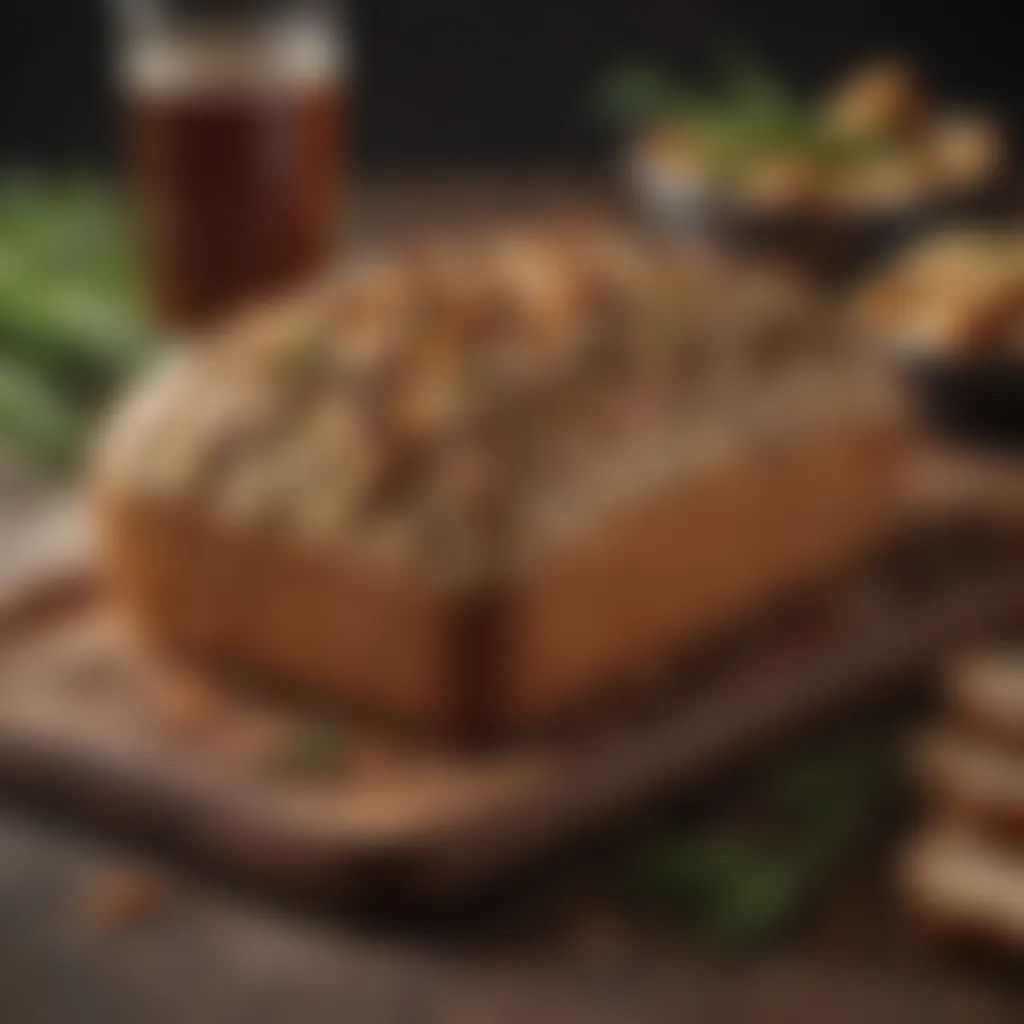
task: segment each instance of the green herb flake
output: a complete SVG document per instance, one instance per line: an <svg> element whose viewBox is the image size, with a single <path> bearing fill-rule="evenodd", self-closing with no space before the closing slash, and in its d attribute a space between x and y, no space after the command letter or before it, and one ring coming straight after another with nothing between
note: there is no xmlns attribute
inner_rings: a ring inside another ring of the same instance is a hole
<svg viewBox="0 0 1024 1024"><path fill-rule="evenodd" d="M284 778L298 780L321 780L334 778L341 774L346 765L348 748L347 737L341 724L333 719L312 718L297 725L288 737L272 766L275 775Z"/></svg>

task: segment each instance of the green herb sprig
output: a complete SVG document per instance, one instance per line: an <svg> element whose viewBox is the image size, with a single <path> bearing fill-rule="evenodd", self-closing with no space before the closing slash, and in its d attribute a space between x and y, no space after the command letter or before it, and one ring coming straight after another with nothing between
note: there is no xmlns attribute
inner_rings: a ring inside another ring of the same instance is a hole
<svg viewBox="0 0 1024 1024"><path fill-rule="evenodd" d="M674 125L701 145L723 173L732 173L764 158L789 157L803 159L820 166L839 167L872 160L890 151L893 142L883 137L851 138L836 130L822 115L818 106L762 61L739 49L721 52L710 76L704 81L691 80L636 62L610 75L597 93L597 108L604 121L617 129L633 130L646 124Z"/></svg>
<svg viewBox="0 0 1024 1024"><path fill-rule="evenodd" d="M125 215L112 190L93 175L80 174L43 177L23 171L0 172L0 443L42 464L66 466L72 462L87 432L90 418L120 381L147 358L151 347L140 304L139 270Z"/></svg>
<svg viewBox="0 0 1024 1024"><path fill-rule="evenodd" d="M792 921L852 852L869 836L892 790L894 760L887 742L872 740L847 744L832 752L810 755L779 768L754 795L760 811L756 826L714 823L703 828L668 829L632 850L624 863L629 897L663 915L682 919L708 944L723 950L741 950L771 938Z"/></svg>

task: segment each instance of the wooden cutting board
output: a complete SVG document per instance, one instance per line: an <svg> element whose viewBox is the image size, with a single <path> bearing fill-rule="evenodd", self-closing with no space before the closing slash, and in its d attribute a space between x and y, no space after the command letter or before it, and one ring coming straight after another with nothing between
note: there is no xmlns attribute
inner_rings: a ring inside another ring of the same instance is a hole
<svg viewBox="0 0 1024 1024"><path fill-rule="evenodd" d="M755 624L690 664L660 669L666 683L648 702L555 734L477 751L434 750L314 708L282 704L247 681L212 681L201 671L151 651L77 572L56 572L52 559L42 577L20 579L28 615L9 597L0 612L0 792L157 841L262 885L362 903L439 902L469 892L567 843L584 838L661 799L693 791L817 722L906 687L919 669L980 634L1016 622L1024 608L1024 564L1013 516L980 515L978 501L963 502L939 501L950 513L916 524L901 541L850 576Z"/></svg>

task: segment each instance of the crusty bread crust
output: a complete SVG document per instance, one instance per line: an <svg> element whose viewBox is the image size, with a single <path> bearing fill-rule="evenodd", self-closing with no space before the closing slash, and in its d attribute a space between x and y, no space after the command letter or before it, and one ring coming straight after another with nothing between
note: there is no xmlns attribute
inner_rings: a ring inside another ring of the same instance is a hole
<svg viewBox="0 0 1024 1024"><path fill-rule="evenodd" d="M477 731L542 726L630 690L651 663L704 643L781 597L824 578L883 538L899 520L904 424L899 406L870 362L805 288L744 269L702 267L681 253L602 231L501 238L352 267L335 282L255 314L156 373L115 416L100 452L95 489L111 583L154 635L177 648L277 677L287 691L314 693L418 727Z"/></svg>
<svg viewBox="0 0 1024 1024"><path fill-rule="evenodd" d="M728 463L628 505L583 541L485 589L444 588L405 564L378 564L355 552L322 551L310 542L262 527L221 523L200 506L134 495L100 484L95 492L110 583L153 636L171 647L282 679L291 690L329 698L417 728L439 731L534 727L564 717L638 685L634 669L706 641L783 594L823 579L889 535L899 517L901 447L892 426L851 424L755 461Z"/></svg>
<svg viewBox="0 0 1024 1024"><path fill-rule="evenodd" d="M450 641L459 607L447 595L411 575L332 552L330 557L270 530L247 526L225 526L196 508L102 497L98 509L108 584L155 640L184 653L256 673L269 681L284 679L298 691L387 711L398 719L415 725L439 726L452 716L446 689Z"/></svg>
<svg viewBox="0 0 1024 1024"><path fill-rule="evenodd" d="M503 715L515 721L538 722L568 707L582 707L595 698L595 684L626 680L630 669L695 647L758 612L773 601L818 582L866 552L890 532L898 518L896 479L901 456L891 434L872 435L859 426L780 451L754 465L727 466L636 504L587 546L570 552L539 569L525 585L512 628L510 685Z"/></svg>

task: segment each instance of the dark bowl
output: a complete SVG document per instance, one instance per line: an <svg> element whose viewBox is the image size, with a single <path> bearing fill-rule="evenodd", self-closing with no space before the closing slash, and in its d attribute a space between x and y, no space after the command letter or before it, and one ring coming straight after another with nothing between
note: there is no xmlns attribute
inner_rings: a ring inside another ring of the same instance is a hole
<svg viewBox="0 0 1024 1024"><path fill-rule="evenodd" d="M1024 451L1024 360L993 356L989 357L909 357L902 361L900 370L927 425L946 438L997 449Z"/></svg>
<svg viewBox="0 0 1024 1024"><path fill-rule="evenodd" d="M918 208L855 216L760 214L737 210L722 209L715 226L722 238L736 247L764 257L780 259L811 275L829 280L845 280L861 274L929 229L933 221L932 211Z"/></svg>
<svg viewBox="0 0 1024 1024"><path fill-rule="evenodd" d="M744 252L782 261L825 281L847 281L857 277L922 236L953 223L1004 222L1011 201L1001 179L970 194L890 208L844 214L821 211L755 211L737 206L727 195L695 192L683 198L647 193L636 180L631 181L632 192L648 222L672 235L721 243Z"/></svg>

